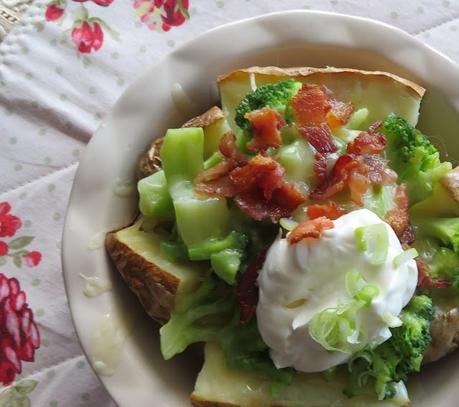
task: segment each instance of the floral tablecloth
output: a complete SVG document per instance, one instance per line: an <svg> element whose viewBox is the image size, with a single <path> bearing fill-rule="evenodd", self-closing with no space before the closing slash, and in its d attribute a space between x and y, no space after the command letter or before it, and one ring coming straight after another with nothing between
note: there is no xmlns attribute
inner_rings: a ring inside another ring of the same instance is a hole
<svg viewBox="0 0 459 407"><path fill-rule="evenodd" d="M362 2L357 0L275 0L35 0L0 46L0 406L108 406L114 404L91 370L78 343L71 321L64 289L60 259L60 240L67 201L78 161L93 132L128 84L148 66L185 41L208 29L227 22L268 12L297 8L326 10L375 18L402 28L447 54L453 59L459 60L459 1L440 0L403 2L396 0Z"/></svg>

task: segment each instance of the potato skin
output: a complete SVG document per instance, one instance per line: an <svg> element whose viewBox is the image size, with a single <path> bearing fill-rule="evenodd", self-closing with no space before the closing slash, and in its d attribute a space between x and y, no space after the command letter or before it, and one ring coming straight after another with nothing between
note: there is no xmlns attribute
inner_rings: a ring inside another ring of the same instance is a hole
<svg viewBox="0 0 459 407"><path fill-rule="evenodd" d="M457 166L446 174L440 179L440 181L447 191L448 193L455 201L459 203L459 166Z"/></svg>
<svg viewBox="0 0 459 407"><path fill-rule="evenodd" d="M164 138L156 138L151 144L145 153L141 157L137 169L136 175L139 180L148 176L160 170L161 170L161 164L160 151ZM185 128L190 127L200 127L204 128L224 118L224 115L221 109L216 106L214 106L202 114L191 119L181 126Z"/></svg>
<svg viewBox="0 0 459 407"><path fill-rule="evenodd" d="M428 347L424 353L423 363L426 364L436 361L447 355L458 348L459 340L459 308L453 308L446 312L439 312L434 318L431 323L430 332L431 330L432 340Z"/></svg>
<svg viewBox="0 0 459 407"><path fill-rule="evenodd" d="M135 252L129 247L117 238L117 231L107 233L105 243L106 249L119 272L123 277L129 287L136 295L149 316L161 324L166 323L169 319L172 311L175 305L175 297L180 281L176 277L152 263L148 262L145 258Z"/></svg>
<svg viewBox="0 0 459 407"><path fill-rule="evenodd" d="M218 402L200 399L195 396L192 396L191 399L192 406L197 407L240 407L234 404Z"/></svg>
<svg viewBox="0 0 459 407"><path fill-rule="evenodd" d="M375 78L379 78L383 80L390 80L398 82L402 84L408 88L412 94L422 98L425 92L425 89L419 85L406 79L390 73L379 71L368 71L355 69L330 67L324 68L300 67L282 68L270 66L261 67L255 66L245 69L236 70L220 76L217 79L217 83L220 83L235 76L248 73L277 76L285 76L294 78L310 76L317 74L334 74L351 75L366 76Z"/></svg>

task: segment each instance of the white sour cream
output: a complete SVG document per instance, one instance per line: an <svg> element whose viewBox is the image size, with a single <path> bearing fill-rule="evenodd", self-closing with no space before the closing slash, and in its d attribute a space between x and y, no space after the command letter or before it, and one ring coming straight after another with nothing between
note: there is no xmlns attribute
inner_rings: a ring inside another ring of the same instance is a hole
<svg viewBox="0 0 459 407"><path fill-rule="evenodd" d="M367 283L375 285L379 288L379 295L366 307L359 314L361 326L365 327L368 336L362 345L382 343L392 335L386 322L388 313L397 316L414 294L417 281L417 268L414 260L409 260L395 269L393 262L395 257L403 252L400 242L391 227L385 223L374 213L365 208L345 215L334 221L334 228L325 231L319 240L307 239L291 246L286 239L278 238L270 248L258 279L260 295L257 310L258 327L264 341L270 348L270 355L277 368L291 367L304 372L318 372L346 362L351 355L340 351L328 351L318 343L309 335L308 324L315 314L329 308L352 301L345 287L345 276L347 272L357 270ZM358 250L354 233L357 227L383 223L387 229L389 241L388 255L383 265L372 265L367 253Z"/></svg>

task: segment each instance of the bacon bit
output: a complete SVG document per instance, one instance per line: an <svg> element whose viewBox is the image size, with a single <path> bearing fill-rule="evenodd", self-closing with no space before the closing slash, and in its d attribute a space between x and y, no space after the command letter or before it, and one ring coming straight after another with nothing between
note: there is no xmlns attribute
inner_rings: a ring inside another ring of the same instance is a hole
<svg viewBox="0 0 459 407"><path fill-rule="evenodd" d="M319 153L315 153L315 161L313 167L314 172L319 182L323 182L327 177L328 170L327 161L326 157Z"/></svg>
<svg viewBox="0 0 459 407"><path fill-rule="evenodd" d="M368 169L368 177L370 181L373 185L386 185L391 184L396 182L398 177L397 173L389 168L386 161L376 157L369 156L365 156L360 158Z"/></svg>
<svg viewBox="0 0 459 407"><path fill-rule="evenodd" d="M237 148L236 141L236 137L234 133L230 131L224 134L220 141L219 145L219 149L223 156L237 163L243 163L247 161L247 157Z"/></svg>
<svg viewBox="0 0 459 407"><path fill-rule="evenodd" d="M333 129L340 127L344 125L348 122L350 116L354 110L353 106L351 102L347 102L347 103L335 100L336 99L332 99L328 102L331 104L331 110L326 114L326 119L330 127Z"/></svg>
<svg viewBox="0 0 459 407"><path fill-rule="evenodd" d="M196 192L215 196L234 197L239 208L257 220L270 219L274 222L283 217L288 217L306 198L293 186L283 180L285 170L280 164L270 157L266 157L259 154L247 162L239 165L224 174L224 170L232 167L225 167L222 163L221 168L210 174L214 179L209 179L209 173L198 174ZM233 160L228 160L231 164Z"/></svg>
<svg viewBox="0 0 459 407"><path fill-rule="evenodd" d="M219 163L213 167L203 171L196 176L196 183L200 183L212 181L217 179L223 176L228 174L234 167L232 163L228 160L224 160Z"/></svg>
<svg viewBox="0 0 459 407"><path fill-rule="evenodd" d="M321 123L321 124L314 126L298 127L298 131L318 152L322 154L335 152L337 149L337 147L333 140L331 129L327 123Z"/></svg>
<svg viewBox="0 0 459 407"><path fill-rule="evenodd" d="M369 181L368 177L356 171L351 173L349 178L348 185L350 193L350 197L353 202L357 205L361 207L364 205L363 196L368 190L371 186L370 179Z"/></svg>
<svg viewBox="0 0 459 407"><path fill-rule="evenodd" d="M401 235L399 236L398 237L402 245L408 245L408 246L412 245L415 241L415 230L412 224L408 224L408 225Z"/></svg>
<svg viewBox="0 0 459 407"><path fill-rule="evenodd" d="M329 176L314 189L309 195L310 199L322 201L326 200L335 194L342 191L346 185L350 174L354 168L358 165L353 156L345 154L339 157L334 166Z"/></svg>
<svg viewBox="0 0 459 407"><path fill-rule="evenodd" d="M382 124L382 121L380 120L378 121L377 121L371 125L370 125L368 129L368 133L373 134L371 133L375 133L381 126Z"/></svg>
<svg viewBox="0 0 459 407"><path fill-rule="evenodd" d="M294 244L299 242L306 238L315 239L319 239L322 235L325 230L332 229L334 226L333 222L329 219L323 216L318 218L309 220L302 223L295 227L295 229L291 232L289 234L287 239L289 244Z"/></svg>
<svg viewBox="0 0 459 407"><path fill-rule="evenodd" d="M333 200L327 204L323 205L317 204L308 206L307 210L307 214L310 219L315 219L321 217L325 217L331 220L334 220L346 213L343 209L338 206Z"/></svg>
<svg viewBox="0 0 459 407"><path fill-rule="evenodd" d="M347 148L348 153L361 155L364 154L380 154L384 152L387 143L384 135L380 133L361 132L352 142L348 143Z"/></svg>
<svg viewBox="0 0 459 407"><path fill-rule="evenodd" d="M248 214L254 219L260 221L264 219L271 219L274 223L283 217L287 217L301 204L305 201L305 197L291 185L283 182L278 188L273 191L271 199L269 200L264 199L263 192L259 189L253 189L236 195L235 200L236 203L240 209Z"/></svg>
<svg viewBox="0 0 459 407"><path fill-rule="evenodd" d="M304 84L302 88L292 99L291 103L296 115L296 120L298 127L309 126L316 124L320 124L326 121L326 115L331 109L329 102L329 95L324 88L318 85L310 84Z"/></svg>
<svg viewBox="0 0 459 407"><path fill-rule="evenodd" d="M363 195L371 185L382 185L392 183L396 181L397 175L387 167L384 161L376 157L350 154L346 154L339 157L328 177L321 181L319 185L310 193L310 198L321 201L328 199L335 194L342 191L348 185L353 202L360 206L363 206Z"/></svg>
<svg viewBox="0 0 459 407"><path fill-rule="evenodd" d="M256 255L255 259L249 264L245 272L242 274L236 289L236 298L239 306L240 314L240 324L245 324L249 322L255 313L259 295L258 288L257 279L266 257L267 248Z"/></svg>
<svg viewBox="0 0 459 407"><path fill-rule="evenodd" d="M279 130L287 124L277 111L266 107L261 109L250 112L245 115L245 118L250 121L253 129L252 133L253 137L251 141L247 143L247 147L249 150L257 153L265 151L269 147L277 148L282 145L282 141Z"/></svg>
<svg viewBox="0 0 459 407"><path fill-rule="evenodd" d="M394 202L396 206L387 212L385 216L385 220L392 228L396 234L399 238L403 235L405 231L409 226L409 215L408 211L409 205L409 201L405 186L406 185L402 184L397 187L394 198Z"/></svg>
<svg viewBox="0 0 459 407"><path fill-rule="evenodd" d="M206 182L196 183L195 190L197 193L204 194L217 197L233 197L237 192L235 187L233 183L230 179L229 175L224 175L216 179Z"/></svg>
<svg viewBox="0 0 459 407"><path fill-rule="evenodd" d="M258 155L250 160L245 166L236 168L231 172L230 177L238 192L243 192L254 188L258 186L261 190L265 200L270 200L274 191L281 185L285 171L281 165L271 158Z"/></svg>
<svg viewBox="0 0 459 407"><path fill-rule="evenodd" d="M451 282L447 280L443 279L431 279L430 272L428 264L419 256L415 258L418 270L418 278L417 287L422 288L435 288L439 289L443 288L447 288L451 286Z"/></svg>

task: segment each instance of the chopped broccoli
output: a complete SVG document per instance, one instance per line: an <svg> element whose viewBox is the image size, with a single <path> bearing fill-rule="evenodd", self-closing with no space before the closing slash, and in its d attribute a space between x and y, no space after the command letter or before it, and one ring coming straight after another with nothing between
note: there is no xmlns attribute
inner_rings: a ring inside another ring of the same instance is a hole
<svg viewBox="0 0 459 407"><path fill-rule="evenodd" d="M450 162L442 162L438 151L429 140L427 136L418 131L402 118L391 114L382 124L379 130L386 136L388 144L386 151L391 167L399 174L399 180L407 185L408 192L411 204L421 201L431 194L437 180L452 168Z"/></svg>
<svg viewBox="0 0 459 407"><path fill-rule="evenodd" d="M459 255L459 217L457 218L419 218L414 219L418 234L420 238L427 237L436 239L442 244L440 245L451 248L455 253Z"/></svg>
<svg viewBox="0 0 459 407"><path fill-rule="evenodd" d="M359 352L349 361L348 366L350 373L350 386L343 391L350 397L355 396L361 393L362 389L372 380L379 399L393 398L396 393L396 386L398 382L407 380L408 374L419 371L422 360L423 353L431 341L430 330L430 322L433 316L433 308L431 299L424 295L414 297L401 313L400 318L403 322L401 326L391 329L392 337L388 340L375 348L368 348Z"/></svg>
<svg viewBox="0 0 459 407"><path fill-rule="evenodd" d="M433 279L446 279L452 283L453 288L459 288L459 256L451 250L447 248L441 247L430 260L428 263L430 270L429 269L430 275Z"/></svg>
<svg viewBox="0 0 459 407"><path fill-rule="evenodd" d="M263 85L252 92L247 94L240 102L236 108L235 123L243 130L250 130L251 124L245 117L246 114L252 111L266 107L270 107L277 110L288 122L289 120L288 113L287 113L289 104L292 97L301 89L302 85L301 83L292 79L288 79L276 83Z"/></svg>
<svg viewBox="0 0 459 407"><path fill-rule="evenodd" d="M425 199L417 203L410 208L410 215L414 217L424 216L433 217L450 217L459 216L459 202L454 197L452 193L445 188L441 181L435 184L431 195Z"/></svg>

